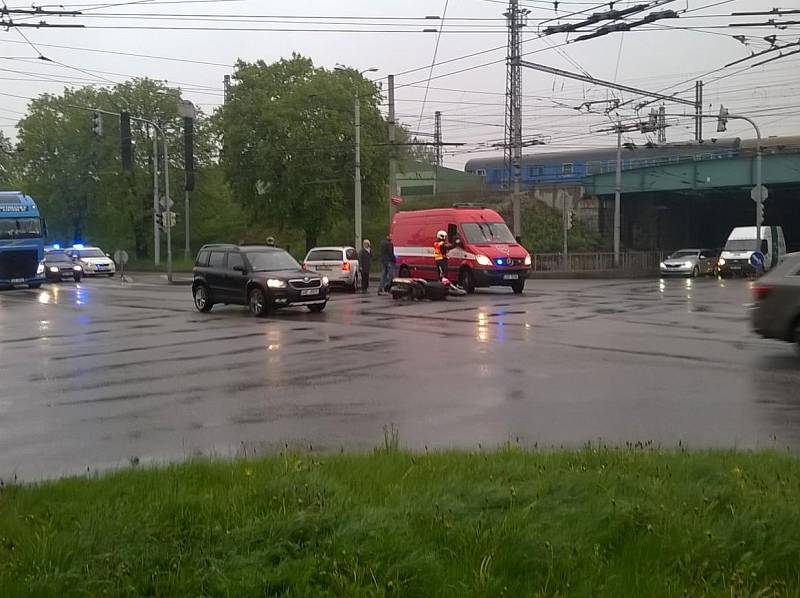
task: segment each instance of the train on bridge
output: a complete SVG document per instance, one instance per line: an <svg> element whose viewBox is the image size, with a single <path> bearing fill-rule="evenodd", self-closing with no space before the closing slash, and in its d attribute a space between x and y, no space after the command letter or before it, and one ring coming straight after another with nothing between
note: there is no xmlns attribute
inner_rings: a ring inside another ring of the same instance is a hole
<svg viewBox="0 0 800 598"><path fill-rule="evenodd" d="M520 176L522 189L539 186L578 184L587 176L615 172L617 149L607 148L529 154L523 157ZM683 161L723 159L754 155L756 150L756 140L736 138L708 139L702 142L687 142L658 145L648 143L644 145L624 144L622 151L622 170L654 167ZM500 191L509 189L509 173L502 157L473 158L465 164L465 172L482 176L486 190ZM800 136L777 136L762 139L762 153L767 154L800 152Z"/></svg>

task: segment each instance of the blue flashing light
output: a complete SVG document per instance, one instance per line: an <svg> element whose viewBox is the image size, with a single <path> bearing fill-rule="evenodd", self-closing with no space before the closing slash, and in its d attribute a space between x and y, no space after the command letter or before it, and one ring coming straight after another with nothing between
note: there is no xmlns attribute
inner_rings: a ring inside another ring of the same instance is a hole
<svg viewBox="0 0 800 598"><path fill-rule="evenodd" d="M74 243L72 247L74 248L72 249L77 249L79 250L84 249L84 245L80 243Z"/></svg>
<svg viewBox="0 0 800 598"><path fill-rule="evenodd" d="M496 262L497 265L502 265L504 264L504 260L501 258L502 259L497 259Z"/></svg>
<svg viewBox="0 0 800 598"><path fill-rule="evenodd" d="M51 245L54 250L59 250L61 249L61 245L57 243L55 243Z"/></svg>

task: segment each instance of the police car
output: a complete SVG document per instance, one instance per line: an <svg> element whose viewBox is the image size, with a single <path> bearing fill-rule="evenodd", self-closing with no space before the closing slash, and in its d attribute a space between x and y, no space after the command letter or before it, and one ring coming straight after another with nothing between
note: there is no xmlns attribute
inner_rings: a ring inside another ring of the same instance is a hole
<svg viewBox="0 0 800 598"><path fill-rule="evenodd" d="M85 246L81 244L77 244L65 251L77 265L81 266L84 276L90 276L103 275L113 277L116 271L115 264L109 255L103 252L100 248L91 246Z"/></svg>

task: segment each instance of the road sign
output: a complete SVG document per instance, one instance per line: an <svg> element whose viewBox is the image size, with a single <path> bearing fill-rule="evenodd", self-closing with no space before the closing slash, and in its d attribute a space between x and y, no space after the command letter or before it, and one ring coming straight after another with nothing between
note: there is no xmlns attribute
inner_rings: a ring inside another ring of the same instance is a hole
<svg viewBox="0 0 800 598"><path fill-rule="evenodd" d="M128 263L129 259L128 253L124 250L117 250L114 254L114 260L117 265L124 265Z"/></svg>
<svg viewBox="0 0 800 598"><path fill-rule="evenodd" d="M161 206L162 210L169 210L174 204L173 200L171 198L167 201L166 197L161 197L159 201L159 205Z"/></svg>
<svg viewBox="0 0 800 598"><path fill-rule="evenodd" d="M759 189L761 192L761 202L767 200L768 196L768 189L763 185L757 186L752 187L751 194L751 198L754 202L758 202L759 196Z"/></svg>
<svg viewBox="0 0 800 598"><path fill-rule="evenodd" d="M163 214L164 226L170 227L174 227L177 222L177 213L170 211L165 211Z"/></svg>

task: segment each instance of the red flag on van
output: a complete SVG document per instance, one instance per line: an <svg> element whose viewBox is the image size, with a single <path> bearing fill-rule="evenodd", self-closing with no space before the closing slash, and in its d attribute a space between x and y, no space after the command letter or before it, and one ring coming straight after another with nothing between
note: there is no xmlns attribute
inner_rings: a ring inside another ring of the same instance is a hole
<svg viewBox="0 0 800 598"><path fill-rule="evenodd" d="M402 197L397 195L393 195L392 197L391 195L391 204L395 206L397 206L401 205L403 201Z"/></svg>

